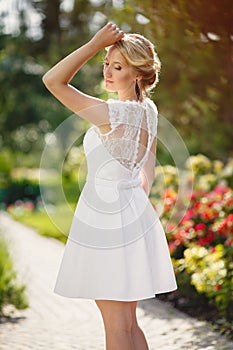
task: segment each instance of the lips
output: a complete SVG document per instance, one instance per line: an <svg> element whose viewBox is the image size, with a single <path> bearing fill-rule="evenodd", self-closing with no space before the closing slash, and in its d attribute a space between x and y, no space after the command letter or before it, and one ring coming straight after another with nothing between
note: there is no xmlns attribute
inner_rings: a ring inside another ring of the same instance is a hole
<svg viewBox="0 0 233 350"><path fill-rule="evenodd" d="M109 83L113 83L113 82L107 79L105 80L106 84Z"/></svg>

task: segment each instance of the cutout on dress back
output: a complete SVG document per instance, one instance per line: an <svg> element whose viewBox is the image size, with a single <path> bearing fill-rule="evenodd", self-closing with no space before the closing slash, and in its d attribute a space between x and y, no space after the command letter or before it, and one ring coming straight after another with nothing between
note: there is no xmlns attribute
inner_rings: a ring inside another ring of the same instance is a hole
<svg viewBox="0 0 233 350"><path fill-rule="evenodd" d="M95 129L102 142L110 154L129 170L133 170L141 165L149 152L151 144L151 139L150 135L155 136L156 128L155 126L157 117L151 108L147 108L146 104L129 103L120 101L115 101L109 105L110 123L111 130L106 133L102 133L100 129L96 125Z"/></svg>

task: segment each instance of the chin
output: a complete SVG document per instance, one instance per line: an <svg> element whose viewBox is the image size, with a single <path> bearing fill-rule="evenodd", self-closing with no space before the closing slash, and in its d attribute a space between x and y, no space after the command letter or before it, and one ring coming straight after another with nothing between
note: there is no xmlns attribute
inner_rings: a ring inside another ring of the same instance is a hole
<svg viewBox="0 0 233 350"><path fill-rule="evenodd" d="M108 87L106 87L106 91L111 92L116 92L116 90L114 89L112 89Z"/></svg>

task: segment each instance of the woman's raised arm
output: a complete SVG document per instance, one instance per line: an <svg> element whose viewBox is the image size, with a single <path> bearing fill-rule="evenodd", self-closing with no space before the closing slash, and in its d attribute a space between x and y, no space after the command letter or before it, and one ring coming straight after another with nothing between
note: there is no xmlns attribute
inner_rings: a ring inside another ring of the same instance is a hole
<svg viewBox="0 0 233 350"><path fill-rule="evenodd" d="M45 74L42 79L45 85L52 94L62 103L72 111L79 114L78 115L94 124L99 125L105 124L109 122L108 112L106 103L102 100L85 94L69 84L74 75L76 74L85 63L102 49L113 44L117 41L123 39L124 33L117 26L111 23L109 23L99 30L90 41L79 48L60 61ZM93 107L96 106L98 104L98 121Z"/></svg>

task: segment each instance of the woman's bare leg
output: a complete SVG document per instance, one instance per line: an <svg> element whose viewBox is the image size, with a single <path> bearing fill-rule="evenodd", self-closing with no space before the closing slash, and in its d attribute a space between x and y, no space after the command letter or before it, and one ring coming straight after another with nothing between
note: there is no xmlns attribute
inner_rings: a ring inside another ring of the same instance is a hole
<svg viewBox="0 0 233 350"><path fill-rule="evenodd" d="M133 323L131 302L126 302L110 300L95 300L96 303L102 315L105 329L106 350L135 350L132 337L132 327Z"/></svg>
<svg viewBox="0 0 233 350"><path fill-rule="evenodd" d="M137 321L136 310L137 305L137 301L131 303L131 308L133 320L132 331L132 335L134 347L134 350L149 350L149 349L146 338L142 330L139 326Z"/></svg>

